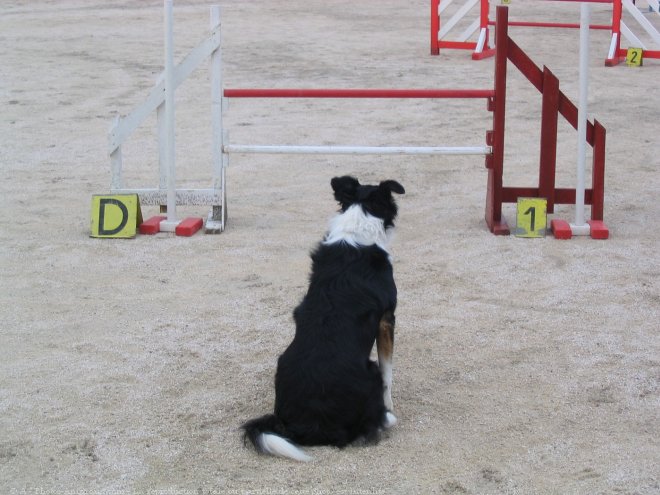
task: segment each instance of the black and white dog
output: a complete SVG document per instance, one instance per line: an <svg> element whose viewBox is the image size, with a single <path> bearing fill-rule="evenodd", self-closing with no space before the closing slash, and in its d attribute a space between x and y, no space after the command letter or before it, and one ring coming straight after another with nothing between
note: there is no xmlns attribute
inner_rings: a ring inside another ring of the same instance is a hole
<svg viewBox="0 0 660 495"><path fill-rule="evenodd" d="M308 292L293 312L296 328L294 340L279 358L275 380L276 394L274 412L243 424L244 439L250 441L258 452L286 457L300 461L312 460L296 445L331 445L342 447L356 440L377 441L381 430L393 426L397 420L391 411L392 357L397 294L390 257L387 249L398 208L391 193L404 194L404 188L396 181L388 180L376 185L361 185L354 177L344 176L331 179L334 196L341 206L340 212L331 220L326 237L311 254L312 268ZM375 341L377 345L378 365L369 358Z"/></svg>

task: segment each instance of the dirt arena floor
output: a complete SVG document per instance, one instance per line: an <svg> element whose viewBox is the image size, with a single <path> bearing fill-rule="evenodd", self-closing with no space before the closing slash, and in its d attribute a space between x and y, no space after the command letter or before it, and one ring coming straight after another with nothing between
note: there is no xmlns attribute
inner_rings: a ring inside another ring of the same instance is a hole
<svg viewBox="0 0 660 495"><path fill-rule="evenodd" d="M497 237L489 233L483 220L487 177L483 157L233 156L228 168L229 224L224 234L183 238L165 234L118 241L90 238L91 195L110 192L107 132L116 113L126 114L143 100L163 68L162 2L123 0L4 0L0 6L0 211L0 492L10 494L204 495L219 494L629 494L660 494L660 188L660 61L647 60L643 68L604 67L610 33L591 31L589 110L607 129L605 214L610 240ZM305 464L261 456L242 445L239 424L272 409L275 362L294 334L291 312L306 291L310 252L336 210L329 184L331 177L352 173L365 183L395 178L405 186L392 253L399 292L393 397L399 424L374 447L308 448L315 461ZM493 60L473 61L465 50L429 56L429 1L223 1L223 58L225 87L491 88ZM379 100L232 100L224 117L232 143L482 146L492 118L483 101ZM210 182L210 88L207 70L200 70L177 91L177 174L180 186L207 187ZM515 68L510 68L504 184L532 186L538 177L540 96ZM577 100L578 31L512 28L511 36L540 65L551 67L569 98ZM124 173L129 187L155 187L159 180L154 116L124 146ZM207 1L175 1L176 61L202 40L209 25ZM577 4L513 1L511 17L579 22ZM576 133L562 120L559 126L558 187L575 187ZM609 22L610 6L593 5L593 22ZM553 217L572 220L575 208L561 205ZM179 214L206 216L206 207L186 207ZM515 225L515 204L503 211L509 225ZM145 218L158 213L154 207L143 206Z"/></svg>

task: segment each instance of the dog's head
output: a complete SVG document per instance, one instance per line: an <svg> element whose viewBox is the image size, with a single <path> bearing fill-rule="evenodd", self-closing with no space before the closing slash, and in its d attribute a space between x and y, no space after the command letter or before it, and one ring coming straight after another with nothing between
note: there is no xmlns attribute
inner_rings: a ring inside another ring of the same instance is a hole
<svg viewBox="0 0 660 495"><path fill-rule="evenodd" d="M398 211L396 203L391 193L402 194L406 193L403 186L396 181L392 180L381 181L379 185L361 185L358 180L350 176L334 177L331 181L335 199L340 203L342 213L353 205L359 204L366 213L383 220L383 224L386 229L393 226Z"/></svg>

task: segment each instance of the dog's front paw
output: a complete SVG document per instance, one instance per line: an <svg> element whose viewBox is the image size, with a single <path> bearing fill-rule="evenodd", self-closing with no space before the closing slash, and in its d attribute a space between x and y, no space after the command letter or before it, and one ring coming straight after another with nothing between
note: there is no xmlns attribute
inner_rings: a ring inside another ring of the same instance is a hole
<svg viewBox="0 0 660 495"><path fill-rule="evenodd" d="M389 429L396 425L398 421L395 415L392 413L388 411L385 415L385 421L383 425L385 429Z"/></svg>

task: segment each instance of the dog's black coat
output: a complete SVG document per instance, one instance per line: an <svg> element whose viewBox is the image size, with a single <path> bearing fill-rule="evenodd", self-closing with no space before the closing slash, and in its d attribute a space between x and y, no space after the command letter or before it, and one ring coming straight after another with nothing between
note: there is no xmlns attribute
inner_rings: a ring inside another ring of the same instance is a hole
<svg viewBox="0 0 660 495"><path fill-rule="evenodd" d="M245 436L259 451L264 452L258 437L263 433L272 433L301 445L332 445L342 447L360 438L375 442L385 422L386 409L383 397L383 381L378 365L369 359L382 317L388 318L393 326L397 292L388 253L378 245L352 245L346 242L319 243L311 255L312 265L308 292L293 312L296 328L294 340L279 358L275 380L276 397L274 413L249 421L243 425ZM357 203L369 214L383 220L384 227L391 227L398 211L391 192L404 193L403 187L395 181L386 181L377 186L360 185L353 177L333 178L331 183L342 212Z"/></svg>

